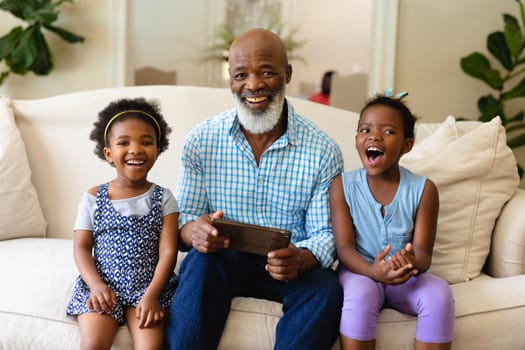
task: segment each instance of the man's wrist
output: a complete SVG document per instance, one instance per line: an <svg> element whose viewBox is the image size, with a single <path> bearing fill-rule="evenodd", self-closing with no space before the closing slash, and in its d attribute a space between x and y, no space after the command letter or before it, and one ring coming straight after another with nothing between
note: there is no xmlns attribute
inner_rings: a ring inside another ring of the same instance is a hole
<svg viewBox="0 0 525 350"><path fill-rule="evenodd" d="M299 274L300 274L306 271L316 268L318 268L320 265L316 258L309 249L305 248L299 248L300 262L299 270Z"/></svg>

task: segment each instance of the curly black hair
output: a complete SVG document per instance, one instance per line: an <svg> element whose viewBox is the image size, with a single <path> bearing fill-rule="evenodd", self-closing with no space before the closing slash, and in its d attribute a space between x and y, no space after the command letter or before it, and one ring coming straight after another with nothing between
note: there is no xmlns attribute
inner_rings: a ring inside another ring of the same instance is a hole
<svg viewBox="0 0 525 350"><path fill-rule="evenodd" d="M126 98L117 100L112 102L101 111L99 112L97 121L94 124L94 128L90 134L90 139L96 143L94 154L103 160L106 160L104 153L104 147L106 147L106 139L110 134L112 125L110 124L105 136L107 123L117 114L124 112L118 119L120 121L130 117L140 119L151 125L155 131L159 154L166 150L169 144L168 136L171 130L160 111L160 107L158 102L154 100L147 100L141 97L132 99ZM143 111L149 115L138 113L132 111ZM155 123L148 115L154 118L158 124Z"/></svg>
<svg viewBox="0 0 525 350"><path fill-rule="evenodd" d="M404 102L400 98L387 96L380 94L378 94L368 101L365 106L360 113L360 118L366 109L375 105L382 105L387 106L396 110L400 112L404 125L404 132L405 138L414 138L414 128L417 121L418 117L413 114Z"/></svg>

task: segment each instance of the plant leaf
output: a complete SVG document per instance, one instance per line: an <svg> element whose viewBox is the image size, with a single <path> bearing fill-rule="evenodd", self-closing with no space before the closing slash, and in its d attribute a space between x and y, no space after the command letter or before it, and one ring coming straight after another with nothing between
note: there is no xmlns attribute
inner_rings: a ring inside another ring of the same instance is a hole
<svg viewBox="0 0 525 350"><path fill-rule="evenodd" d="M522 134L507 140L507 145L511 148L516 148L525 145L525 133L523 134Z"/></svg>
<svg viewBox="0 0 525 350"><path fill-rule="evenodd" d="M510 90L502 94L502 100L505 101L515 98L520 97L525 97L525 78L523 78L519 83Z"/></svg>
<svg viewBox="0 0 525 350"><path fill-rule="evenodd" d="M1 86L3 82L7 77L10 73L9 71L5 71L0 73L0 84Z"/></svg>
<svg viewBox="0 0 525 350"><path fill-rule="evenodd" d="M503 110L503 106L501 102L496 99L493 95L490 94L485 96L480 97L478 101L478 108L481 114L478 120L483 122L487 122L493 119L494 117L499 115L502 121L502 124L505 125L507 121Z"/></svg>
<svg viewBox="0 0 525 350"><path fill-rule="evenodd" d="M4 0L0 2L0 8L11 13L15 16L29 23L29 25L40 24L50 24L58 19L59 12L58 7L64 2L74 2L71 0L58 0L53 2L52 0Z"/></svg>
<svg viewBox="0 0 525 350"><path fill-rule="evenodd" d="M214 38L225 44L229 49L229 46L233 41L235 39L236 35L232 27L228 25L224 24L217 27L216 31L213 36Z"/></svg>
<svg viewBox="0 0 525 350"><path fill-rule="evenodd" d="M282 37L284 30L285 24L278 19L273 19L269 24L267 28L269 30L273 32L279 36Z"/></svg>
<svg viewBox="0 0 525 350"><path fill-rule="evenodd" d="M22 75L26 74L28 70L31 66L37 54L36 49L33 42L32 35L33 31L40 29L36 26L30 26L23 30L18 39L18 43L14 46L12 50L9 54L5 59L6 63L13 73Z"/></svg>
<svg viewBox="0 0 525 350"><path fill-rule="evenodd" d="M525 116L525 112L523 111L521 111L507 121L509 121L509 123L519 122L523 121L523 120ZM518 125L523 125L524 129L525 127L525 123L521 124ZM507 127L507 130L509 130L509 128L512 130L512 127L511 127ZM520 126L519 128L521 128Z"/></svg>
<svg viewBox="0 0 525 350"><path fill-rule="evenodd" d="M46 75L50 73L54 67L53 58L46 41L41 31L38 30L33 32L32 38L34 47L37 53L30 68L31 71L38 75Z"/></svg>
<svg viewBox="0 0 525 350"><path fill-rule="evenodd" d="M523 36L519 24L517 20L514 16L507 14L503 14L505 24L504 31L504 35L505 41L514 61L517 61L519 57L523 47Z"/></svg>
<svg viewBox="0 0 525 350"><path fill-rule="evenodd" d="M42 31L44 27L60 36L64 40L71 43L83 42L85 38L58 27L52 26L51 23L57 20L59 14L58 7L65 2L73 3L73 0L0 0L0 10L4 10L23 20L30 25L24 29L20 26L13 29L6 35L0 38L0 61L4 60L10 71L6 72L0 73L0 85L10 73L23 75L32 70L35 74L42 75L48 74L54 67L53 57Z"/></svg>
<svg viewBox="0 0 525 350"><path fill-rule="evenodd" d="M521 18L522 22L522 24L525 28L525 10L524 5L521 0L520 0L518 1L517 1L519 5L520 9Z"/></svg>
<svg viewBox="0 0 525 350"><path fill-rule="evenodd" d="M51 6L50 8L46 8L40 9L34 14L35 18L35 22L39 23L43 25L49 25L54 22L58 19L59 12L53 8Z"/></svg>
<svg viewBox="0 0 525 350"><path fill-rule="evenodd" d="M525 123L520 121L516 122L513 122L506 125L505 128L507 133L514 132L523 129L525 129ZM522 120L524 111L521 111L521 112L517 114L522 114L522 115L520 120ZM516 115L513 119L517 117Z"/></svg>
<svg viewBox="0 0 525 350"><path fill-rule="evenodd" d="M54 26L50 25L44 24L44 27L52 32L53 32L58 35L64 40L70 43L75 43L84 42L84 37L75 34L59 27Z"/></svg>
<svg viewBox="0 0 525 350"><path fill-rule="evenodd" d="M18 41L19 36L21 35L23 31L22 27L15 27L7 34L0 38L0 61L7 57L12 51L16 45Z"/></svg>
<svg viewBox="0 0 525 350"><path fill-rule="evenodd" d="M487 84L494 89L499 90L502 85L502 79L499 72L491 67L490 63L486 57L482 54L478 52L474 52L474 53L462 58L460 62L461 67L464 72L469 75L473 77L483 81Z"/></svg>
<svg viewBox="0 0 525 350"><path fill-rule="evenodd" d="M520 59L516 62L516 66L521 64L525 64L525 57L524 57Z"/></svg>
<svg viewBox="0 0 525 350"><path fill-rule="evenodd" d="M31 2L28 0L4 0L0 2L0 9L7 11L14 15L16 17L25 20L24 14L25 14L24 8L31 8L32 6Z"/></svg>
<svg viewBox="0 0 525 350"><path fill-rule="evenodd" d="M497 31L490 34L487 39L487 47L489 52L508 70L512 70L513 66L513 62L510 50L506 42L505 38L504 33L500 31Z"/></svg>

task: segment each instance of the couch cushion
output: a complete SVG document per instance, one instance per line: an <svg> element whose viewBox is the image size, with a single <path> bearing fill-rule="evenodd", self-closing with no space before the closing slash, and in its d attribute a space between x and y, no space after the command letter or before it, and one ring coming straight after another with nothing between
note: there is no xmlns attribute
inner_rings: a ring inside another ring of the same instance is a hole
<svg viewBox="0 0 525 350"><path fill-rule="evenodd" d="M0 277L2 284L0 291L0 349L78 349L79 339L78 324L75 318L66 316L66 305L72 294L78 272L73 257L73 241L68 239L30 238L5 240L0 243ZM132 344L128 329L123 325L119 330L114 341L114 349L132 349Z"/></svg>
<svg viewBox="0 0 525 350"><path fill-rule="evenodd" d="M428 176L438 187L440 199L440 208L437 233L432 264L430 271L453 283L469 280L479 275L489 252L493 227L503 205L516 190L519 180L514 155L506 143L506 133L498 117L489 122L480 124L477 128L462 135L458 131L453 117L449 117L437 131L415 146L412 151L402 157L401 164L415 172Z"/></svg>
<svg viewBox="0 0 525 350"><path fill-rule="evenodd" d="M525 208L525 190L520 188L516 192L505 205L500 216L498 217L492 237L492 241L491 250L484 270L494 277L504 277L525 274L525 236L523 233L525 226L525 219L523 216L523 208Z"/></svg>
<svg viewBox="0 0 525 350"><path fill-rule="evenodd" d="M73 241L64 239L42 239L29 238L0 241L0 279L4 288L0 288L0 349L78 349L79 333L77 321L64 315L66 304L71 295L77 273L73 258ZM525 322L517 322L525 311L525 275L499 279L483 275L471 281L451 285L456 303L456 338L454 342L454 349L478 349L515 348L501 345L501 341L512 344L512 337L493 337L494 334L512 334L517 337L525 331ZM238 297L234 298L219 349L271 349L275 338L275 328L282 314L282 304L259 299ZM391 309L386 308L381 311L378 321L378 340L377 349L394 349L409 348L405 345L412 342L417 317L403 314ZM128 329L124 326L118 330L113 349L132 349L132 344ZM474 331L475 337L468 336ZM338 349L337 343L332 349Z"/></svg>
<svg viewBox="0 0 525 350"><path fill-rule="evenodd" d="M36 191L31 181L31 173L23 141L14 119L14 115L8 99L0 96L0 240L24 237L41 237L45 234L46 224L38 199Z"/></svg>

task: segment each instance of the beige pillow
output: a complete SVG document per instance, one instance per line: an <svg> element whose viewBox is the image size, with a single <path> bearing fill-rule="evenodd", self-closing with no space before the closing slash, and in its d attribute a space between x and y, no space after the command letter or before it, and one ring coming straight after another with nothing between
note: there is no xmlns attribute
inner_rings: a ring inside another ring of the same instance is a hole
<svg viewBox="0 0 525 350"><path fill-rule="evenodd" d="M433 156L437 154L451 142L458 138L458 131L456 127L456 122L454 116L448 116L444 122L436 129L432 130L432 124L428 123L417 123L415 131L416 140L415 145L410 153L410 159L425 159ZM431 136L421 139L420 134Z"/></svg>
<svg viewBox="0 0 525 350"><path fill-rule="evenodd" d="M482 124L461 136L457 136L457 128L449 117L434 134L430 135L402 158L400 164L415 172L429 177L438 187L440 199L440 208L437 233L432 262L430 271L452 283L467 281L479 275L489 252L493 227L503 205L515 192L519 182L515 157L506 143L506 134L499 117Z"/></svg>
<svg viewBox="0 0 525 350"><path fill-rule="evenodd" d="M46 229L46 223L38 199L36 191L31 182L31 173L21 134L16 126L13 113L8 99L0 96L0 240L24 237L43 237Z"/></svg>

